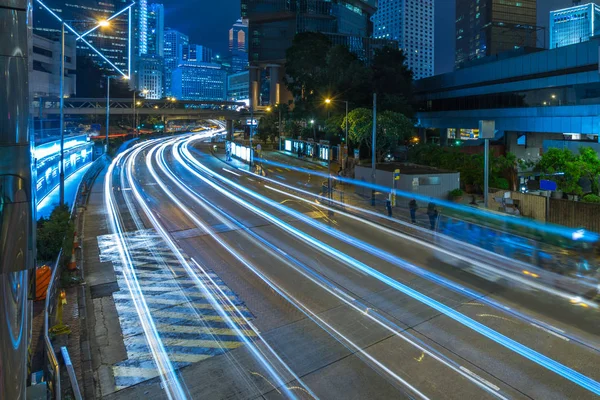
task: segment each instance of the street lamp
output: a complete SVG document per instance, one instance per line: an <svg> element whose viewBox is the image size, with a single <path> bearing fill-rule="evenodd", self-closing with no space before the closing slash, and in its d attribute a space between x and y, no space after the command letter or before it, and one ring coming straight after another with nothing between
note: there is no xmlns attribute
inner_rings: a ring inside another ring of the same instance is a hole
<svg viewBox="0 0 600 400"><path fill-rule="evenodd" d="M64 167L64 85L65 63L65 24L75 22L89 22L91 21L65 20L61 20L61 55L59 92L60 100L60 119L59 123L60 133L60 151L59 174L59 205L64 205L65 180ZM106 27L110 25L109 21L106 20L102 21L97 21L97 25L94 29L98 27Z"/></svg>
<svg viewBox="0 0 600 400"><path fill-rule="evenodd" d="M348 140L348 118L349 102L346 100L333 100L330 98L326 98L324 102L328 105L335 101L337 101L345 103L345 139L346 155L346 159L348 156L349 143ZM342 160L342 163L345 171L346 164L346 160Z"/></svg>

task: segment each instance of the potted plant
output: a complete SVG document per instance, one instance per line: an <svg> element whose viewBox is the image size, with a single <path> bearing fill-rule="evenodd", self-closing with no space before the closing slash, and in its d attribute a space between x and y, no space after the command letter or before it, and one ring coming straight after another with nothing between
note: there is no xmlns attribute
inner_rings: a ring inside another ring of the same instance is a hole
<svg viewBox="0 0 600 400"><path fill-rule="evenodd" d="M450 201L451 200L455 202L459 202L462 201L464 193L460 188L457 188L449 192Z"/></svg>

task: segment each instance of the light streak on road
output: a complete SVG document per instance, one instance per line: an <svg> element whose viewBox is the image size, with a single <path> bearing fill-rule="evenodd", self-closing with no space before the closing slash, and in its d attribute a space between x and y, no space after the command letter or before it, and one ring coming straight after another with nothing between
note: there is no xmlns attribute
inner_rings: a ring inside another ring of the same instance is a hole
<svg viewBox="0 0 600 400"><path fill-rule="evenodd" d="M442 313L448 317L512 351L565 378L593 393L600 395L600 383L536 351L529 348L502 334L417 291L397 281L361 262L347 255L328 245L321 242L266 212L250 205L245 201L222 188L199 174L195 174L201 179L212 187L243 206L254 211L268 220L306 242L337 259L342 260L358 271L365 273L411 297L416 300ZM258 200L295 217L302 219L303 215L277 203L226 178L211 171L191 155L187 147L194 138L192 137L185 142L182 152L185 158L200 170L205 171L222 182Z"/></svg>
<svg viewBox="0 0 600 400"><path fill-rule="evenodd" d="M447 358L418 339L406 332L400 327L376 311L372 310L306 265L264 239L227 213L214 205L179 179L175 173L167 166L163 158L161 168L175 184L205 210L231 229L236 231L239 227L248 236L262 243L264 251L270 254L299 273L364 316L370 319L393 334L454 371L491 394L502 399L506 399L502 394L491 390L487 385L464 371L462 366ZM334 337L339 336L354 349L360 348L348 338L344 336L311 311L302 303L274 282L262 272L220 239L218 235L208 226L201 224L199 228L206 232L231 254L271 287L294 304L298 309L327 331L335 333ZM381 368L382 363L367 354L368 359ZM183 163L173 146L173 155L179 162ZM397 374L392 374L394 378L398 379ZM360 354L365 355L363 350ZM190 172L195 173L192 169Z"/></svg>
<svg viewBox="0 0 600 400"><path fill-rule="evenodd" d="M582 240L592 242L600 241L600 235L592 232L550 224L540 224L534 221L515 217L508 215L500 215L486 212L482 210L457 204L453 202L437 199L437 203L449 208L482 216L483 217L526 227L545 232L556 234L572 240ZM320 176L326 179L330 177L329 173L316 171L264 159L256 157L255 162L260 162L264 164L287 168L298 172ZM392 188L367 182L345 177L338 176L333 178L346 183L371 189L385 193L391 193ZM417 194L412 192L406 192L396 189L395 194L401 196L427 202L431 202L431 197Z"/></svg>
<svg viewBox="0 0 600 400"><path fill-rule="evenodd" d="M145 300L135 273L132 267L133 263L127 247L121 220L117 210L117 205L113 195L113 174L115 166L119 164L125 153L122 153L114 159L107 171L104 190L105 200L110 226L118 241L117 246L123 269L123 276L129 291L146 339L156 366L164 389L169 399L180 400L189 398L182 387L177 374L169 358L160 338L149 308ZM134 153L144 148L140 146Z"/></svg>
<svg viewBox="0 0 600 400"><path fill-rule="evenodd" d="M418 396L423 399L429 399L412 385L365 351L309 309L301 302L289 293L274 283L245 258L227 244L208 226L197 219L193 213L178 200L166 187L155 174L151 172L161 187L165 192L189 218L193 220L197 227L208 233L211 237L239 261L258 276L277 293L297 308L325 330L333 334L332 336L342 339L345 345L350 346L352 351L357 352L364 357L391 376ZM157 159L162 170L178 186L193 199L202 205L198 198L176 178L176 175L165 167L164 160ZM307 391L308 389L297 376L294 375L296 380L302 384ZM290 368L289 373L293 373ZM264 344L269 345L263 340ZM197 264L195 260L192 261Z"/></svg>
<svg viewBox="0 0 600 400"><path fill-rule="evenodd" d="M285 393L288 398L295 399L296 395L286 387L286 383L283 379L280 372L275 369L267 359L267 356L245 335L208 288L183 256L181 252L169 234L158 221L135 186L133 186L133 192L135 197L149 219L153 226L166 242L178 259L190 277L203 292L208 294L207 298L211 304L218 313L229 326L233 330L237 332L242 342L246 344L248 348L260 364L268 371L270 376L275 380ZM158 157L157 147L153 147L146 155L146 166L154 179L163 191L178 207L183 212L191 219L201 227L202 223L194 217L190 211L179 201L158 176L152 165L152 159L155 153ZM249 326L254 330L257 336L262 339L262 335L254 327L234 303L221 291L219 298L226 300L238 316ZM270 351L284 367L298 382L303 383L273 350L267 344L267 347ZM203 268L194 260L195 264L202 273L204 277L210 278ZM176 138L165 142L161 147L166 146L180 138ZM128 167L131 171L132 166ZM318 398L315 394L314 398Z"/></svg>
<svg viewBox="0 0 600 400"><path fill-rule="evenodd" d="M514 316L526 322L534 322L542 325L550 332L561 337L567 336L569 339L593 349L598 350L598 346L580 337L565 333L564 331L551 325L536 320L514 309L505 306L476 291L469 289L441 276L419 268L412 268L410 264L406 266L403 260L400 265L388 260L390 262L435 283L440 284L458 293L476 298L490 306ZM492 273L501 272L487 264L478 261L474 258L451 252L414 237L372 222L348 213L341 210L329 207L323 203L316 203L320 207L351 219L367 224L372 227L387 233L443 253L472 265L485 269ZM289 185L242 169L237 170L258 178L319 199L325 202L333 202L339 205L408 226L412 229L420 230L424 233L431 234L429 230L387 217L372 211L349 205ZM504 275L504 276L531 287L536 290L540 290L567 300L572 303L582 303L597 310L598 304L579 297L575 297L569 293L552 288L542 284L525 279L518 275ZM309 200L265 185L264 187L271 190L314 206L316 204ZM522 265L518 260L509 259L500 255L490 254L504 263ZM452 248L464 248L472 245L459 242L448 236L447 241L456 245L456 247L448 246ZM539 275L528 271L526 275L539 279ZM477 247L476 251L487 252ZM595 288L594 284L589 284L591 289Z"/></svg>

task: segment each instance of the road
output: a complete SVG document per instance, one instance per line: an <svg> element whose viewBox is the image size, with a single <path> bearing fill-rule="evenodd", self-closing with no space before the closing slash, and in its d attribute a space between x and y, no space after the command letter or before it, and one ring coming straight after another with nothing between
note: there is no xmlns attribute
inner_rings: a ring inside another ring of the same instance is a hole
<svg viewBox="0 0 600 400"><path fill-rule="evenodd" d="M102 259L112 261L121 291L114 294L128 359L113 366L117 391L106 398L281 398L474 398L592 399L600 395L598 309L591 304L568 301L562 292L510 281L492 282L451 265L454 257L460 257L460 248L440 250L424 239L388 227L376 219L328 209L306 196L231 166L213 156L199 134L144 142L119 156L108 171L104 189L113 234L98 239ZM482 267L497 268L498 261L481 254Z"/></svg>

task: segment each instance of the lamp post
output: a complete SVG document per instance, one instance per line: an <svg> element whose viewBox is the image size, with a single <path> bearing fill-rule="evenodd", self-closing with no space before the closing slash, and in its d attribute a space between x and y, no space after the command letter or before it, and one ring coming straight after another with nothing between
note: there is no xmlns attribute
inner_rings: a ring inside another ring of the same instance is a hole
<svg viewBox="0 0 600 400"><path fill-rule="evenodd" d="M349 147L348 143L348 122L349 102L346 100L334 100L330 98L326 98L325 101L326 104L331 104L331 103L336 101L345 103L345 139L346 155L346 159L348 156L348 151ZM345 160L343 160L344 170L345 168Z"/></svg>
<svg viewBox="0 0 600 400"><path fill-rule="evenodd" d="M65 24L69 22L88 22L90 21L65 20L61 20L61 50L60 54L61 58L60 69L59 93L60 99L59 101L60 115L59 127L60 131L60 151L59 174L59 205L64 205L65 180L64 165L64 89L65 61ZM97 27L106 27L111 24L108 20L97 21Z"/></svg>

